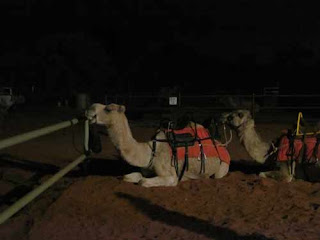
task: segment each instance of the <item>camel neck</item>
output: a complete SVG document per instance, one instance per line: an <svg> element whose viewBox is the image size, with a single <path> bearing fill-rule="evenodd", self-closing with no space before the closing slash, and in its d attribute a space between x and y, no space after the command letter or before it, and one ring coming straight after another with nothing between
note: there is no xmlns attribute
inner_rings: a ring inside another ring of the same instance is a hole
<svg viewBox="0 0 320 240"><path fill-rule="evenodd" d="M144 167L148 166L151 154L151 150L147 143L140 143L135 140L132 135L131 129L130 129L128 121L124 114L113 120L111 124L108 129L109 136L115 147L120 151L122 158L126 161L131 165L139 167Z"/></svg>
<svg viewBox="0 0 320 240"><path fill-rule="evenodd" d="M129 124L127 119L124 115L120 117L115 119L114 119L112 123L108 129L109 133L109 135L116 148L118 148L120 150L124 146L132 144L133 141L135 141L132 135L131 128L130 130Z"/></svg>
<svg viewBox="0 0 320 240"><path fill-rule="evenodd" d="M240 140L244 145L250 156L255 160L261 163L265 162L266 154L267 154L270 147L268 143L264 142L256 131L256 130L253 123L250 124L246 125L245 125L240 128L239 129L239 134Z"/></svg>

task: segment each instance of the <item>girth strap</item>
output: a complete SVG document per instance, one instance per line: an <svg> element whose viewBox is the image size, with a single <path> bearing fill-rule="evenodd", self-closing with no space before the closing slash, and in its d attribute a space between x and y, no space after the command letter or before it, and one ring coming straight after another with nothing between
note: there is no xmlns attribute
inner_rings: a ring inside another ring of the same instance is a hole
<svg viewBox="0 0 320 240"><path fill-rule="evenodd" d="M170 145L172 150L171 165L172 166L174 167L176 172L177 176L179 176L178 161L177 150L175 146Z"/></svg>
<svg viewBox="0 0 320 240"><path fill-rule="evenodd" d="M154 138L152 142L152 150L151 157L149 161L149 163L147 167L148 168L149 168L153 165L153 161L155 156L156 150L156 144L157 140Z"/></svg>
<svg viewBox="0 0 320 240"><path fill-rule="evenodd" d="M200 150L200 159L201 163L200 170L200 174L205 173L205 159L206 161L204 153L203 146L200 139L198 139Z"/></svg>
<svg viewBox="0 0 320 240"><path fill-rule="evenodd" d="M188 156L188 144L185 144L185 160L180 174L178 179L179 181L181 180L183 176L185 171L187 170L187 172L189 167Z"/></svg>

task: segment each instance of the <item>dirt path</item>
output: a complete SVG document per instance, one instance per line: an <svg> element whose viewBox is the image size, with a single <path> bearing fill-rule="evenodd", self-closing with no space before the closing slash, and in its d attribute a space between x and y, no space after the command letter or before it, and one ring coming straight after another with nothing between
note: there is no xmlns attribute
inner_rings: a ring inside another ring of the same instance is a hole
<svg viewBox="0 0 320 240"><path fill-rule="evenodd" d="M42 219L33 226L30 233L30 240L49 239L47 240L62 239L78 240L87 239L197 239L276 239L282 240L319 239L320 233L320 184L313 184L305 182L285 183L279 183L273 180L260 179L254 175L246 175L239 172L233 172L223 179L217 180L211 179L181 183L177 188L158 188L148 189L132 184L123 182L115 177L100 177L94 176L78 181L68 188L58 200L51 205L44 215Z"/></svg>

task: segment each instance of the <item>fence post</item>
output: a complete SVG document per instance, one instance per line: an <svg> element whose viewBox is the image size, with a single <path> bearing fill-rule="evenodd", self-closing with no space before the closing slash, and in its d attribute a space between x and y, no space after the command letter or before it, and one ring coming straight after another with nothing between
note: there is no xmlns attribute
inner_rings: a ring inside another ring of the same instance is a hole
<svg viewBox="0 0 320 240"><path fill-rule="evenodd" d="M85 154L83 154L80 156L72 162L55 174L50 178L44 182L39 186L33 190L17 201L0 214L0 224L4 223L7 220L25 206L38 196L47 189L60 179L75 167L85 160L88 156ZM89 137L89 122L87 119L85 122L85 129L84 146L86 151L89 151L88 147Z"/></svg>
<svg viewBox="0 0 320 240"><path fill-rule="evenodd" d="M89 121L88 119L84 121L84 150L86 154L89 153Z"/></svg>

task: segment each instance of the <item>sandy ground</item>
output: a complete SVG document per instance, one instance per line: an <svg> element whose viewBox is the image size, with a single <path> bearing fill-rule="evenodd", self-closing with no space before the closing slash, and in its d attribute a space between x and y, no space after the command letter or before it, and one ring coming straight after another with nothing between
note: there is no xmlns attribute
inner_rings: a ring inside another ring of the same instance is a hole
<svg viewBox="0 0 320 240"><path fill-rule="evenodd" d="M5 223L0 226L0 235L3 240L23 239L21 240L102 239L110 240L125 239L244 239L313 240L320 239L320 183L312 183L300 180L290 183L279 182L271 179L261 179L254 173L242 172L236 167L232 168L228 175L221 179L196 180L182 183L175 187L144 188L134 184L123 182L120 176L134 170L120 159L107 136L102 136L103 151L95 155L89 164L87 174L77 168L58 182ZM12 194L14 189L26 185L25 191L42 182L55 172L54 166L65 166L79 155L82 149L82 127L81 125L2 150L0 189L2 211L16 200L14 196L21 194ZM1 134L2 138L68 119L72 115L67 109L53 109L39 119L40 110L29 111L28 114L16 112L10 115ZM257 123L257 129L266 141L270 141L279 136L281 130L290 127L288 122L281 123ZM149 127L131 122L133 134L140 141L149 140L155 131L155 127ZM240 144L236 135L228 148L233 161L250 159ZM48 163L47 169L29 163Z"/></svg>

